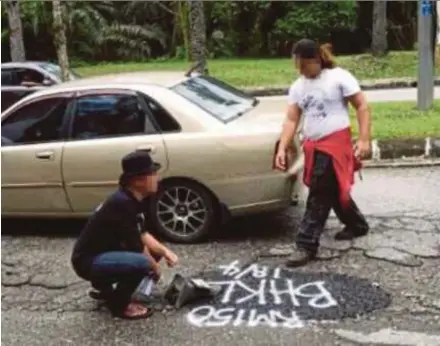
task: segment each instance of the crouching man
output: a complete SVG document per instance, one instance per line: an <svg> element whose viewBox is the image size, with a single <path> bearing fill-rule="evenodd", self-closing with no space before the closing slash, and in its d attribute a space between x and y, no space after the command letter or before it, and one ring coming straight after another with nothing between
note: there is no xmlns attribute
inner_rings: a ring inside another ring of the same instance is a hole
<svg viewBox="0 0 440 346"><path fill-rule="evenodd" d="M91 294L92 298L104 300L114 316L129 319L148 318L151 314L151 310L139 303L132 300L132 295L145 277L149 277L157 280L160 276L158 263L162 257L170 267L177 264L178 260L176 255L147 232L145 228L145 219L142 202L145 198L157 192L159 177L158 172L160 164L153 162L149 154L140 150L126 155L122 160L122 173L119 180L120 188L97 208L82 231L74 247L71 260L74 269L78 276L90 282L95 290Z"/></svg>

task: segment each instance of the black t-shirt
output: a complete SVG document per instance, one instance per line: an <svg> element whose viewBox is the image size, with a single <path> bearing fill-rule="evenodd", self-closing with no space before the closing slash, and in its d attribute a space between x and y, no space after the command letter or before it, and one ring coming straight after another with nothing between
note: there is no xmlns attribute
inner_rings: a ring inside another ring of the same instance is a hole
<svg viewBox="0 0 440 346"><path fill-rule="evenodd" d="M126 189L120 188L110 196L105 202L98 206L88 221L81 233L74 247L71 260L74 268L78 275L88 280L94 257L102 253L113 251L127 251L143 253L143 246L140 235L146 231L145 224L145 218L143 211L144 204L140 202Z"/></svg>

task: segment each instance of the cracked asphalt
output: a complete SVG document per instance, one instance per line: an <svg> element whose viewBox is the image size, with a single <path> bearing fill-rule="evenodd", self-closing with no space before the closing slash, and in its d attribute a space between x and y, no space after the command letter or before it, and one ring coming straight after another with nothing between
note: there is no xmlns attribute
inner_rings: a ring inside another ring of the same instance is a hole
<svg viewBox="0 0 440 346"><path fill-rule="evenodd" d="M188 318L189 308L177 310L164 307L159 299L151 304L157 311L149 320L127 321L113 319L105 309L99 306L87 296L88 284L77 278L70 267L69 260L74 239L81 226L79 221L44 221L26 220L2 222L2 305L2 345L184 345L358 345L440 345L440 198L436 194L440 189L440 167L396 169L368 169L363 172L364 181L356 183L353 194L360 208L367 216L371 226L371 234L351 242L333 242L332 235L342 227L333 216L322 239L320 260L298 270L303 276L311 272L342 274L365 280L391 295L391 304L380 309L353 317L330 321L313 321L295 329L259 323L251 327L245 323L200 327L191 324ZM275 269L282 264L289 253L294 231L304 209L302 204L283 213L253 216L236 219L209 243L194 245L171 245L180 257L181 264L175 269L163 268L163 279L156 292L156 296L177 272L188 276L217 269L236 260L242 263L253 263ZM343 299L357 301L362 298L362 289L350 291ZM295 270L290 274L295 282Z"/></svg>

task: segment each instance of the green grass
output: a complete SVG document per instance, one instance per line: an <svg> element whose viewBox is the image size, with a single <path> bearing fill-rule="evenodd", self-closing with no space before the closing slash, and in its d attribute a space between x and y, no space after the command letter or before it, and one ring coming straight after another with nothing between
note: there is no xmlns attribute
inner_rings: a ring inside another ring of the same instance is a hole
<svg viewBox="0 0 440 346"><path fill-rule="evenodd" d="M372 138L379 139L408 138L420 138L430 136L440 136L440 100L435 100L433 108L427 112L419 111L416 107L416 102L403 102L371 103L372 113ZM354 111L351 112L353 129L356 134L358 126Z"/></svg>
<svg viewBox="0 0 440 346"><path fill-rule="evenodd" d="M277 86L288 86L296 76L291 59L284 58L282 59L249 59L209 60L208 65L210 74L231 84L238 87ZM388 78L417 78L417 52L391 52L384 58L375 58L370 55L337 56L337 63L341 66L348 69L360 80L366 80ZM84 76L100 75L113 73L143 71L186 71L191 63L184 61L168 60L170 61L155 61L140 63L135 62L115 63L106 63L89 66L77 67L77 72ZM440 68L436 68L436 75L440 77Z"/></svg>

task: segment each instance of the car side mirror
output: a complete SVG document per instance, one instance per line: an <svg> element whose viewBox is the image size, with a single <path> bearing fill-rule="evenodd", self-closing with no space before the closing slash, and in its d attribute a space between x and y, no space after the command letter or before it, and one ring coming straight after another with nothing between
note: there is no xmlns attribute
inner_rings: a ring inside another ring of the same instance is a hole
<svg viewBox="0 0 440 346"><path fill-rule="evenodd" d="M54 84L50 79L44 79L42 83L43 86L50 86Z"/></svg>

